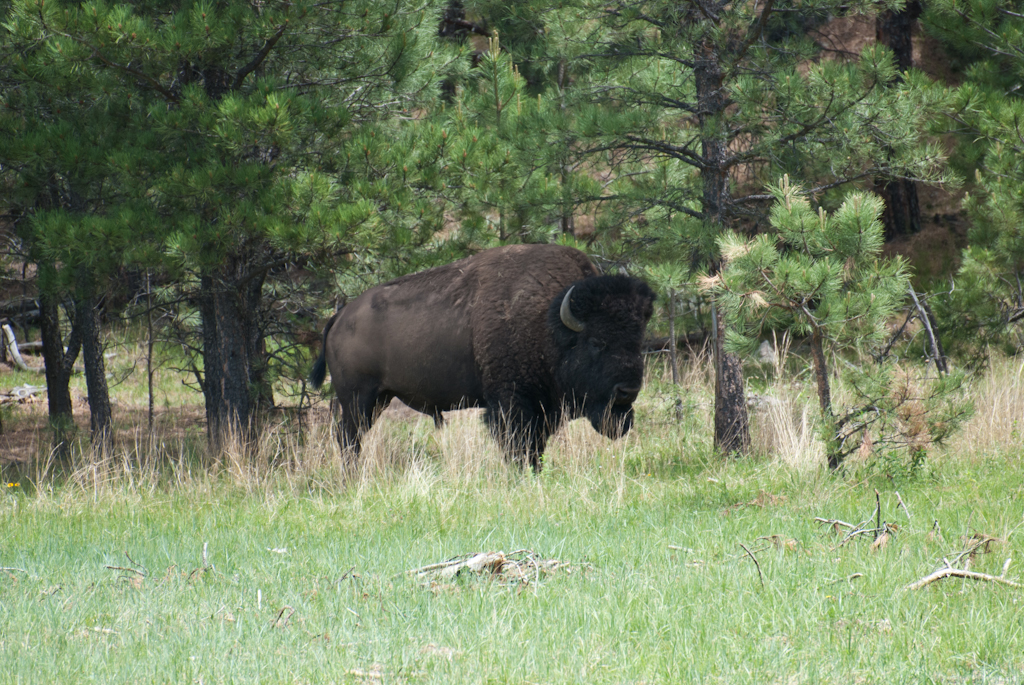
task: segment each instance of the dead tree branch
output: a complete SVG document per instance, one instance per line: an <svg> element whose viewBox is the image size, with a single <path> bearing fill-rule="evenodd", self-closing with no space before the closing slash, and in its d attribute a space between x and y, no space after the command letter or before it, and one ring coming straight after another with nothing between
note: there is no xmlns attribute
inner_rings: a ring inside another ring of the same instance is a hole
<svg viewBox="0 0 1024 685"><path fill-rule="evenodd" d="M981 573L951 567L947 567L934 572L918 581L905 586L905 590L917 590L933 582L950 577L958 577L967 579L978 580L996 583L1019 589L1024 588L1024 585L1009 580L1004 578Z"/></svg>

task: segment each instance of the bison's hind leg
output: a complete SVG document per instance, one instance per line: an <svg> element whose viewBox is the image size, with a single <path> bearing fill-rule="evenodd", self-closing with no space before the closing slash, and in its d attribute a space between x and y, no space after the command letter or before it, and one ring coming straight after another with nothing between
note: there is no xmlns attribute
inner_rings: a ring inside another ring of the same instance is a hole
<svg viewBox="0 0 1024 685"><path fill-rule="evenodd" d="M373 386L350 391L339 390L337 394L341 411L341 415L337 428L337 437L343 457L347 457L353 465L357 464L363 436L372 426L391 398L381 395L377 386Z"/></svg>

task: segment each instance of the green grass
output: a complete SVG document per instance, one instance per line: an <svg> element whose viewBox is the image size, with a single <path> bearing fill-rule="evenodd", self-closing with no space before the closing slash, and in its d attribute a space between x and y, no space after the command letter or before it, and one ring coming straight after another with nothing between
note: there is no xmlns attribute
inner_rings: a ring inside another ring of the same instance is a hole
<svg viewBox="0 0 1024 685"><path fill-rule="evenodd" d="M1024 366L1007 359L972 389L979 413L945 453L935 449L917 474L890 468L877 455L839 475L826 473L814 430L815 398L807 383L767 382L753 417L754 456L731 460L716 455L711 444L710 378L702 362L686 367L682 391L653 376L638 405L636 428L622 441L603 440L583 421L573 422L552 441L542 475L521 474L505 465L476 415L452 415L441 432L428 420L383 419L367 438L360 473L346 478L327 425L300 434L286 417L252 455L206 455L200 424L175 426L173 412L158 424L156 437L125 424L114 454L100 458L78 443L72 475L55 479L40 461L5 474L22 480L0 492L0 568L0 633L0 683L680 683L1024 683L1024 591L987 582L946 579L914 592L903 589L952 558L975 532L997 537L989 553L975 557L972 569L998 576L1009 557L1008 579L1022 579L1024 478L1018 428L1024 420ZM405 572L471 552L528 550L569 565L529 583L509 585L479 576L427 583ZM887 546L875 550L866 537L843 544L814 517L859 523L874 514L877 488L883 519L900 527ZM196 404L172 374L161 372L158 403ZM138 373L114 397L140 417ZM911 515L897 506L897 489Z"/></svg>
<svg viewBox="0 0 1024 685"><path fill-rule="evenodd" d="M982 582L944 580L913 593L902 589L963 547L962 535L980 531L1003 539L975 561L974 569L999 575L1005 558L1013 557L1009 577L1018 579L1024 486L1018 454L980 461L945 459L899 491L913 518L908 520L887 480L878 476L859 480L785 468L765 460L705 463L703 458L678 457L676 472L646 475L637 459L618 460L610 447L588 464L559 460L539 478L507 472L452 477L428 446L423 457L382 479L370 479L328 492L273 476L259 488L243 488L226 475L146 488L114 486L92 491L71 484L26 495L11 487L0 500L0 565L22 569L0 573L0 682L666 683L671 682L774 683L1020 683L1024 672L1024 591ZM469 552L525 549L571 565L530 584L509 586L476 577L423 586L404 571ZM884 518L901 528L886 548L871 551L869 539L845 544L813 522L815 516L858 522L872 515L878 487ZM106 566L145 568L145 578ZM774 535L791 543L775 547L760 537ZM743 549L754 551L763 579ZM201 570L204 544L212 568ZM943 537L931 533L937 520Z"/></svg>

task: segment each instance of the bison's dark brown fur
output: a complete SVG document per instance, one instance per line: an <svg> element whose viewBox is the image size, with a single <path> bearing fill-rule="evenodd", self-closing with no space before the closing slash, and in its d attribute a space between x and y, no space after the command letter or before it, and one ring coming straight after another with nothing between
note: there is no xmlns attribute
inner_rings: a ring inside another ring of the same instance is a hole
<svg viewBox="0 0 1024 685"><path fill-rule="evenodd" d="M468 407L486 407L489 427L512 459L539 470L546 441L566 417L586 416L601 433L615 438L631 428L633 403L643 381L641 344L655 295L643 281L623 276L600 276L585 254L569 247L550 245L519 245L491 249L451 264L409 275L368 290L332 317L325 327L323 350L309 378L314 387L321 386L328 366L342 412L338 438L343 448L358 451L360 437L394 396L441 422L442 411ZM568 320L562 312L563 301L570 288Z"/></svg>

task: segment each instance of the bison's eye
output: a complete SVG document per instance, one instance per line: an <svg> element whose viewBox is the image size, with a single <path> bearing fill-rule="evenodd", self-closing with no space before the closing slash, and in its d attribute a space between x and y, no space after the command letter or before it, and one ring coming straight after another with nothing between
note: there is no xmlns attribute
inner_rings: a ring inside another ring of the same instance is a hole
<svg viewBox="0 0 1024 685"><path fill-rule="evenodd" d="M603 340L592 338L589 341L590 348L596 352L601 352L607 347L607 343Z"/></svg>

